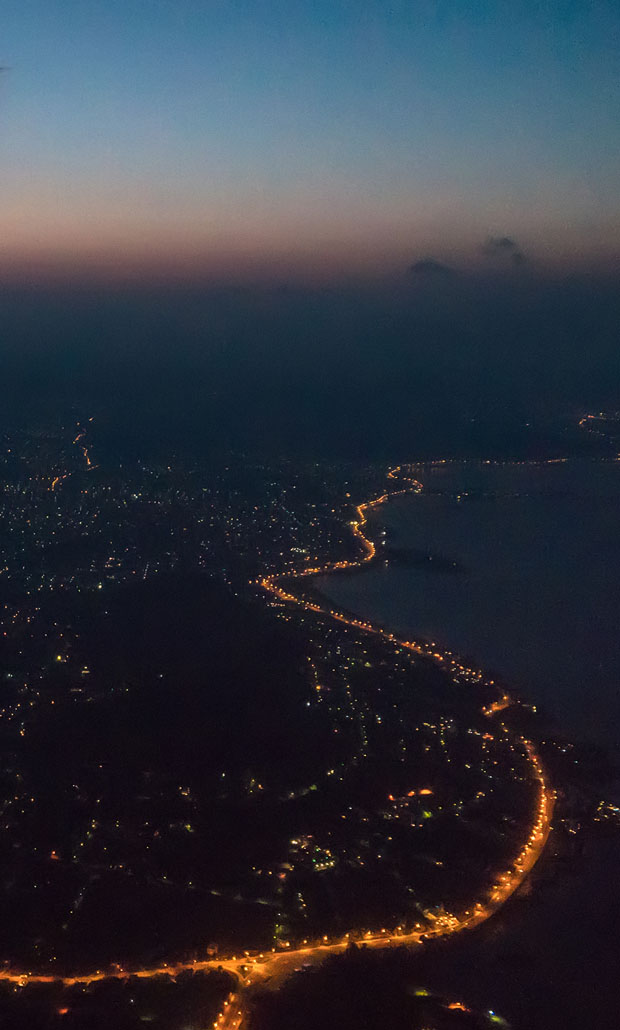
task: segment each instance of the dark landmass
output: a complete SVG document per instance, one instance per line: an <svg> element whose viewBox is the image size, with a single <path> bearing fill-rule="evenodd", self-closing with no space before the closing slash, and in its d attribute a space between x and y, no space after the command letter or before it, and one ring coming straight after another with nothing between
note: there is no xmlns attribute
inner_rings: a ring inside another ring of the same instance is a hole
<svg viewBox="0 0 620 1030"><path fill-rule="evenodd" d="M163 976L156 980L144 981L135 978L125 981L112 978L103 983L66 989L60 983L30 987L26 990L0 985L0 1027L4 1030L113 1030L141 1030L146 1025L156 1030L184 1030L192 1026L208 1027L212 1025L224 1000L234 986L235 978L224 972L207 973L184 973L173 979Z"/></svg>
<svg viewBox="0 0 620 1030"><path fill-rule="evenodd" d="M497 691L479 683L476 692L432 661L328 616L265 597L253 577L321 560L356 558L360 547L346 523L354 501L381 491L383 480L376 469L329 466L188 460L176 454L153 464L101 457L90 421L71 427L41 427L5 438L4 534L5 604L0 642L5 688L0 733L3 747L4 831L0 856L0 914L5 929L0 954L13 967L69 973L206 957L207 953L289 946L293 943L402 925L422 928L488 890L496 870L511 863L530 820L536 791L519 738L492 734L481 708Z"/></svg>
<svg viewBox="0 0 620 1030"><path fill-rule="evenodd" d="M315 1030L319 1027L330 1030L421 1030L431 1027L435 1030L488 1030L508 1028L508 1023L498 1014L466 1004L461 998L450 997L428 988L416 969L410 950L402 949L388 955L378 955L361 947L352 947L346 955L329 959L317 970L300 970L276 994L258 991L252 1001L248 1030Z"/></svg>

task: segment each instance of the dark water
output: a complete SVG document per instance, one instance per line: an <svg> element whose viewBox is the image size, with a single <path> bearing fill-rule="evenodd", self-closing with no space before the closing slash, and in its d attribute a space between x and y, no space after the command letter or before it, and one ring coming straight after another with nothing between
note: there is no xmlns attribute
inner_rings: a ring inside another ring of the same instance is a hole
<svg viewBox="0 0 620 1030"><path fill-rule="evenodd" d="M412 551L412 559L374 565L363 572L322 577L319 588L339 605L407 633L434 639L441 645L471 656L486 669L498 669L518 695L540 704L562 732L573 738L588 738L604 744L620 744L620 462L581 462L542 466L447 465L420 470L426 492L390 502L373 517L372 536L387 528L387 542L400 551ZM438 962L430 957L423 981L447 994L504 1013L515 1030L616 1030L620 1025L620 1003L617 990L620 943L617 927L620 916L620 839L588 840L583 856L565 865L555 855L559 837L553 835L534 876L533 891L523 890L475 936L459 935Z"/></svg>
<svg viewBox="0 0 620 1030"><path fill-rule="evenodd" d="M425 467L420 474L426 492L392 501L374 516L373 534L385 525L389 545L435 557L434 561L376 563L365 572L324 577L318 585L334 602L409 634L434 639L441 645L472 657L486 669L500 672L518 695L540 704L563 733L608 744L620 744L620 462L579 461L543 466L521 465L502 466L459 464Z"/></svg>

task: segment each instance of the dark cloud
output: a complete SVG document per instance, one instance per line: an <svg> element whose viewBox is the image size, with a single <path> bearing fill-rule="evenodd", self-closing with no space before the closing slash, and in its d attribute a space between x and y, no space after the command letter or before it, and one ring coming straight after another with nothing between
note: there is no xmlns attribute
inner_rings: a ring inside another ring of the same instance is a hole
<svg viewBox="0 0 620 1030"><path fill-rule="evenodd" d="M421 278L434 279L445 278L453 278L457 273L453 268L435 260L430 258L417 261L408 269L409 273Z"/></svg>
<svg viewBox="0 0 620 1030"><path fill-rule="evenodd" d="M493 258L507 259L515 265L521 266L526 260L525 255L513 238L507 236L495 237L490 236L482 246L482 252L487 256Z"/></svg>

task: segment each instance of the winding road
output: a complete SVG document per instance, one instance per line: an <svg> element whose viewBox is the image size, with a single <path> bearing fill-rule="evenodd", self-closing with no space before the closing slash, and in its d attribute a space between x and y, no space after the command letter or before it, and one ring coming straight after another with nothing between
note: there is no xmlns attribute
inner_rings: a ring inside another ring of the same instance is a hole
<svg viewBox="0 0 620 1030"><path fill-rule="evenodd" d="M214 1024L214 1030L239 1030L244 1020L245 1007L243 995L246 988L268 978L270 986L277 987L292 971L303 963L321 961L324 957L344 951L356 934L352 933L341 938L303 947L253 954L245 952L238 955L184 963L165 963L157 966L126 970L117 966L70 977L62 977L26 970L0 969L0 980L22 986L59 982L68 987L99 982L111 978L127 979L133 977L148 979L164 975L173 977L185 971L227 970L237 977L238 985L225 1002ZM364 935L362 939L367 947L376 948L405 945L420 945L428 938L448 935L477 926L492 916L522 884L542 853L550 831L555 794L547 784L541 762L533 743L523 738L515 738L527 755L538 797L530 828L510 867L496 875L492 886L481 899L473 900L467 909L458 914L445 914L437 919L431 930L408 932L399 929ZM453 652L438 649L434 642L403 640L385 629L331 608L326 604L298 596L293 590L292 583L312 576L359 567L371 561L376 555L375 545L364 532L368 513L398 495L421 492L423 486L400 466L388 471L388 479L397 487L356 507L356 519L350 523L352 532L360 545L361 553L357 560L339 561L293 573L264 577L258 582L268 595L310 611L327 615L358 630L377 635L399 647L430 658L464 682L492 684L479 670L465 666ZM504 693L483 711L488 718L495 717L514 702Z"/></svg>

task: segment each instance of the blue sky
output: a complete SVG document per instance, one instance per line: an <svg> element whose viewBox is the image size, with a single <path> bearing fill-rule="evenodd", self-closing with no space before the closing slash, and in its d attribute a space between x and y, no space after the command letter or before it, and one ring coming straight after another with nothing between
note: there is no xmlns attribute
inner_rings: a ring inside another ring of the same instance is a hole
<svg viewBox="0 0 620 1030"><path fill-rule="evenodd" d="M477 261L481 242L490 234L510 234L545 266L613 262L620 222L620 6L615 2L433 2L429 0L240 2L215 0L4 0L0 60L11 68L0 85L0 176L0 259L16 264L87 261L119 267L176 267L180 274L202 267L206 274L251 274L253 268L334 274L387 274L412 257L430 255L458 262Z"/></svg>

